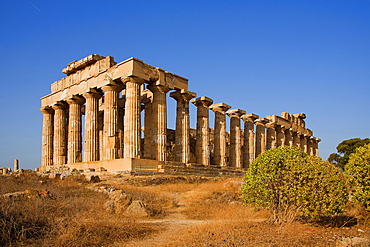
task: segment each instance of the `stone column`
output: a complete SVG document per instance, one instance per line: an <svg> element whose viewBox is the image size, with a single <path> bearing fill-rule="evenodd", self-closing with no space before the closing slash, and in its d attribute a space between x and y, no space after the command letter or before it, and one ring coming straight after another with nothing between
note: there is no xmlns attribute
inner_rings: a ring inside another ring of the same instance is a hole
<svg viewBox="0 0 370 247"><path fill-rule="evenodd" d="M126 97L125 99L125 90L122 91L122 97L118 99L118 127L117 125L118 133L118 138L117 142L118 148L118 158L123 158L124 139L124 135L123 120L125 112L124 109Z"/></svg>
<svg viewBox="0 0 370 247"><path fill-rule="evenodd" d="M293 145L293 131L290 127L290 129L285 130L285 146L289 146L292 147Z"/></svg>
<svg viewBox="0 0 370 247"><path fill-rule="evenodd" d="M275 129L276 131L276 146L278 147L285 146L285 127L280 125L277 125Z"/></svg>
<svg viewBox="0 0 370 247"><path fill-rule="evenodd" d="M123 154L124 140L123 124L124 110L123 108L119 107L118 112L118 123L117 127L118 135L117 141L118 151L118 158L123 158Z"/></svg>
<svg viewBox="0 0 370 247"><path fill-rule="evenodd" d="M266 144L265 127L265 122L266 124L268 120L265 118L260 118L255 120L256 128L256 134L255 153L256 157L264 152L266 147L265 142Z"/></svg>
<svg viewBox="0 0 370 247"><path fill-rule="evenodd" d="M118 101L119 93L122 89L122 87L115 85L108 85L101 88L104 92L104 119L103 136L104 134L103 141L103 146L104 144L103 151L104 155L102 160L109 160L116 159L118 155L118 127L117 129L118 123Z"/></svg>
<svg viewBox="0 0 370 247"><path fill-rule="evenodd" d="M241 132L240 121L240 117L246 113L244 110L238 109L231 109L233 110L229 110L225 113L230 117L230 166L232 167L241 168L243 167L242 162L242 152L241 147L242 149L241 140Z"/></svg>
<svg viewBox="0 0 370 247"><path fill-rule="evenodd" d="M140 146L141 138L140 131L141 133L140 116L141 107L140 96L140 86L145 82L137 77L130 77L123 80L126 84L126 101L125 105L124 128L124 158L140 158Z"/></svg>
<svg viewBox="0 0 370 247"><path fill-rule="evenodd" d="M313 155L317 156L319 155L318 144L318 143L322 140L318 138L314 138L313 147L314 153Z"/></svg>
<svg viewBox="0 0 370 247"><path fill-rule="evenodd" d="M255 142L254 121L260 116L250 113L252 114L246 114L241 117L244 122L244 136L243 157L243 166L244 168L248 168L250 164L252 164L255 158Z"/></svg>
<svg viewBox="0 0 370 247"><path fill-rule="evenodd" d="M207 97L203 96L190 101L197 107L197 118L196 141L196 153L197 163L202 165L209 166L210 164L210 156L209 139L210 141L209 132L209 111L208 107L213 103L213 100Z"/></svg>
<svg viewBox="0 0 370 247"><path fill-rule="evenodd" d="M45 106L47 107L41 107L40 110L43 114L43 118L42 137L42 166L49 166L53 165L53 143L54 121L54 111L52 108Z"/></svg>
<svg viewBox="0 0 370 247"><path fill-rule="evenodd" d="M82 106L85 102L84 98L80 96L74 96L66 101L69 105L68 131L68 148L67 161L70 165L70 163L77 163L82 161L82 115L81 110Z"/></svg>
<svg viewBox="0 0 370 247"><path fill-rule="evenodd" d="M303 142L302 147L303 149L302 150L306 153L308 154L309 150L308 152L308 140L309 136L306 134L304 134L302 139L300 140Z"/></svg>
<svg viewBox="0 0 370 247"><path fill-rule="evenodd" d="M167 161L167 151L166 147L167 141L167 112L166 99L166 95L169 90L169 88L165 86L161 85L156 85L155 82L148 86L148 89L153 93L152 110L152 123L151 130L153 134L152 136L152 140L151 144L153 148L153 154L156 156L152 157L160 161Z"/></svg>
<svg viewBox="0 0 370 247"><path fill-rule="evenodd" d="M154 159L151 142L152 140L152 129L151 131L152 123L152 103L153 97L152 92L148 91L150 90L146 90L143 92L142 99L142 103L144 103L144 143L143 152L144 158L149 159Z"/></svg>
<svg viewBox="0 0 370 247"><path fill-rule="evenodd" d="M298 147L299 147L299 144L300 142L298 133L295 131L292 132L293 146Z"/></svg>
<svg viewBox="0 0 370 247"><path fill-rule="evenodd" d="M271 123L266 123L265 128L266 126L266 150L274 148L276 148L276 133L275 131L276 125L277 124L269 122Z"/></svg>
<svg viewBox="0 0 370 247"><path fill-rule="evenodd" d="M303 134L302 133L297 131L297 147L301 148L303 151L303 148L301 144L302 144L302 141L301 141Z"/></svg>
<svg viewBox="0 0 370 247"><path fill-rule="evenodd" d="M226 138L227 134L226 129L226 111L232 107L224 103L217 103L219 104L214 104L209 107L211 110L215 112L214 133L214 158L213 163L216 165L222 166L226 166L227 165L226 156L227 147Z"/></svg>
<svg viewBox="0 0 370 247"><path fill-rule="evenodd" d="M85 117L84 140L84 153L83 162L98 161L100 154L99 156L100 151L99 144L99 100L103 93L93 90L82 95L86 99L85 112Z"/></svg>
<svg viewBox="0 0 370 247"><path fill-rule="evenodd" d="M62 165L67 163L67 117L68 105L65 103L60 101L55 104L51 107L54 109L54 141L53 145L54 147L53 160L53 164L59 166L57 165Z"/></svg>
<svg viewBox="0 0 370 247"><path fill-rule="evenodd" d="M19 160L18 159L14 159L13 167L13 171L15 172L19 170Z"/></svg>
<svg viewBox="0 0 370 247"><path fill-rule="evenodd" d="M189 102L192 98L196 97L196 93L188 91L182 90L177 90L169 95L177 101L176 119L175 142L175 161L185 163L189 163L190 153L190 125L189 106Z"/></svg>
<svg viewBox="0 0 370 247"><path fill-rule="evenodd" d="M102 160L104 156L104 138L105 140L104 134L104 130L103 132L104 126L104 110L99 110L98 115L98 131L99 145L98 143L99 151L99 156L98 154L99 160ZM102 97L99 101L99 109L101 109L101 107L102 103L101 103L103 98Z"/></svg>
<svg viewBox="0 0 370 247"><path fill-rule="evenodd" d="M302 151L307 152L307 141L306 136L305 134L301 134L300 139L300 147Z"/></svg>
<svg viewBox="0 0 370 247"><path fill-rule="evenodd" d="M313 140L313 138L314 137L310 136L307 141L308 149L308 154L310 155L314 155Z"/></svg>

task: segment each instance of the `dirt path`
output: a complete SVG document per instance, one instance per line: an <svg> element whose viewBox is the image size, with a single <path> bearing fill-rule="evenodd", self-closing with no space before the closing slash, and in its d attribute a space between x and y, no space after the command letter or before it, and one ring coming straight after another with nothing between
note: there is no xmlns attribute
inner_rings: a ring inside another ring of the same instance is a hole
<svg viewBox="0 0 370 247"><path fill-rule="evenodd" d="M177 207L168 210L168 215L164 219L140 220L141 223L156 224L161 227L163 227L163 229L157 233L149 236L143 239L138 239L125 243L118 243L113 246L125 246L129 247L136 246L144 247L157 246L168 246L169 239L172 239L177 236L187 228L193 226L209 224L221 222L233 222L238 221L238 219L218 220L200 220L188 219L184 212L189 205L191 198L193 198L201 195L207 193L207 191L205 191L200 188L179 193L173 193L165 192L161 194L168 197L176 199L177 203ZM262 221L266 219L251 219L251 221Z"/></svg>

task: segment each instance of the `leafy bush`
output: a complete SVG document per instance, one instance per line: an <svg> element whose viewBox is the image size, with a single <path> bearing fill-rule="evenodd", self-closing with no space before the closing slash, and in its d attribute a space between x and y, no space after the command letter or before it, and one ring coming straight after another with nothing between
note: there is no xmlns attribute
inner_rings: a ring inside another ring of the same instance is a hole
<svg viewBox="0 0 370 247"><path fill-rule="evenodd" d="M353 197L354 201L358 203L366 209L364 210L370 211L370 144L357 148L355 152L350 155L348 163L347 162L345 173L347 174L349 181L352 186L353 192Z"/></svg>
<svg viewBox="0 0 370 247"><path fill-rule="evenodd" d="M344 177L340 171L331 163L323 161L319 157L309 156L300 149L296 147L281 147L268 150L258 157L251 165L244 177L244 185L242 191L244 201L248 204L269 209L271 220L275 223L284 223L293 221L297 215L316 217L317 216L329 216L337 214L341 212L347 200L348 194Z"/></svg>

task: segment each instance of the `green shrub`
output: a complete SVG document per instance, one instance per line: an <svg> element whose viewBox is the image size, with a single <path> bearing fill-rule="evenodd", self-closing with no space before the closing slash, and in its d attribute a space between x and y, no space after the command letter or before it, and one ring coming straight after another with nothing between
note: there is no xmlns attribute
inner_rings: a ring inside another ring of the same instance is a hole
<svg viewBox="0 0 370 247"><path fill-rule="evenodd" d="M296 147L281 147L268 150L258 157L251 165L244 177L245 184L242 189L243 199L247 204L269 209L271 220L275 223L284 223L293 221L297 215L316 217L317 216L331 216L341 212L347 200L348 194L344 177L340 171L332 163L322 161L319 157L309 156L300 149Z"/></svg>
<svg viewBox="0 0 370 247"><path fill-rule="evenodd" d="M348 163L347 163L345 172L352 187L353 191L352 196L353 194L353 200L358 203L366 209L364 210L370 211L370 144L357 148L355 152L350 155Z"/></svg>

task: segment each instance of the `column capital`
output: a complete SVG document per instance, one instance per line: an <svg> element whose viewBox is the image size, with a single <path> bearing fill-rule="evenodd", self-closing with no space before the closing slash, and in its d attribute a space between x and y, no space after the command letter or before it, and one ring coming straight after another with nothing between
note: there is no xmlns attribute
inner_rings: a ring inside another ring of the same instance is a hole
<svg viewBox="0 0 370 247"><path fill-rule="evenodd" d="M51 107L47 106L42 106L44 107L40 107L40 112L44 114L52 114L53 113L53 109Z"/></svg>
<svg viewBox="0 0 370 247"><path fill-rule="evenodd" d="M241 116L241 119L245 122L253 122L253 124L255 120L259 118L259 116L255 114L251 113L249 114L245 114Z"/></svg>
<svg viewBox="0 0 370 247"><path fill-rule="evenodd" d="M190 102L194 104L194 105L198 107L198 106L202 106L208 108L213 102L213 100L205 96L202 96L195 99L192 99Z"/></svg>
<svg viewBox="0 0 370 247"><path fill-rule="evenodd" d="M165 94L170 91L170 88L166 86L162 85L159 85L155 83L152 83L147 86L147 87L150 91L154 93L157 92L163 93Z"/></svg>
<svg viewBox="0 0 370 247"><path fill-rule="evenodd" d="M127 77L121 77L120 79L122 83L127 84L128 82L133 83L135 83L141 85L145 83L145 80L141 78L133 76L129 76Z"/></svg>
<svg viewBox="0 0 370 247"><path fill-rule="evenodd" d="M113 91L117 92L122 91L123 87L123 85L111 84L107 85L106 85L101 88L104 92Z"/></svg>
<svg viewBox="0 0 370 247"><path fill-rule="evenodd" d="M52 105L52 109L57 110L63 110L68 108L68 105L63 101L60 101L56 102L56 103Z"/></svg>
<svg viewBox="0 0 370 247"><path fill-rule="evenodd" d="M81 105L85 103L85 98L79 95L75 95L73 96L66 101L69 105L74 104L76 104Z"/></svg>
<svg viewBox="0 0 370 247"><path fill-rule="evenodd" d="M264 118L259 118L254 121L256 125L263 125L264 126L268 121L268 119Z"/></svg>
<svg viewBox="0 0 370 247"><path fill-rule="evenodd" d="M153 93L151 91L146 89L147 90L142 91L141 98L141 102L145 104L148 103L152 103L153 99Z"/></svg>
<svg viewBox="0 0 370 247"><path fill-rule="evenodd" d="M182 100L186 101L190 101L192 98L196 97L196 93L194 92L189 91L182 89L181 90L177 90L173 92L170 93L170 97L174 98L177 101Z"/></svg>
<svg viewBox="0 0 370 247"><path fill-rule="evenodd" d="M275 129L276 128L276 124L272 122L269 122L265 124L265 127L268 128Z"/></svg>
<svg viewBox="0 0 370 247"><path fill-rule="evenodd" d="M227 110L228 111L231 107L232 106L225 104L227 103L216 103L218 104L214 104L209 107L211 110L215 112L219 112L225 114Z"/></svg>
<svg viewBox="0 0 370 247"><path fill-rule="evenodd" d="M90 89L89 91L83 94L83 96L85 99L90 98L94 98L98 99L102 97L102 95L103 95L101 91L96 89Z"/></svg>
<svg viewBox="0 0 370 247"><path fill-rule="evenodd" d="M225 113L230 117L235 117L239 118L246 113L246 111L239 109L232 109L230 110L229 110Z"/></svg>

